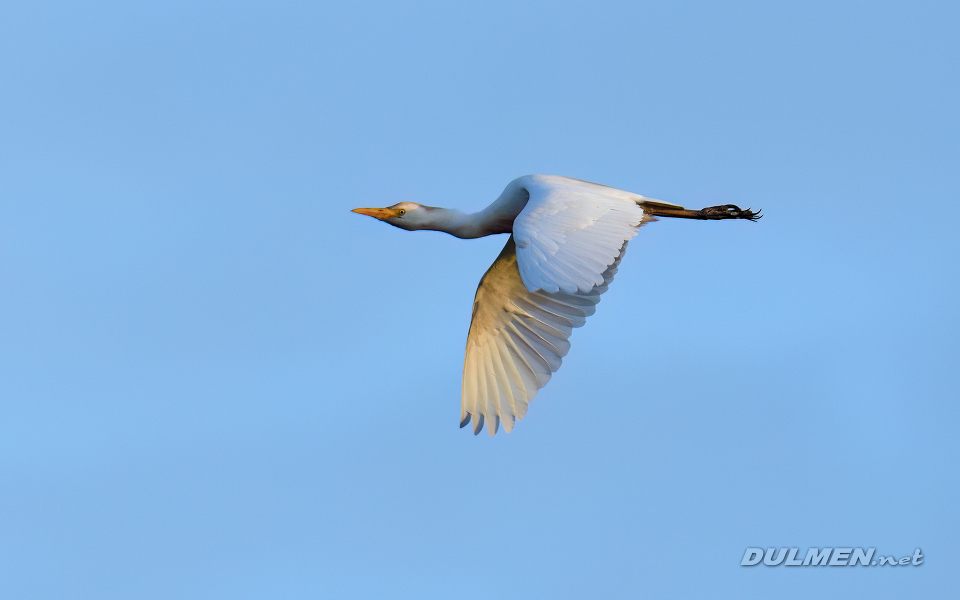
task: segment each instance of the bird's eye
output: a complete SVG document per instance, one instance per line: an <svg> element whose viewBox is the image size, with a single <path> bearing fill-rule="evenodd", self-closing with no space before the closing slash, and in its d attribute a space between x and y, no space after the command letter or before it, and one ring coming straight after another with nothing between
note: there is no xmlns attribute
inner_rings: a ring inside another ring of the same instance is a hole
<svg viewBox="0 0 960 600"><path fill-rule="evenodd" d="M405 213L406 212L405 209L399 209L398 212L398 216L403 216Z"/></svg>

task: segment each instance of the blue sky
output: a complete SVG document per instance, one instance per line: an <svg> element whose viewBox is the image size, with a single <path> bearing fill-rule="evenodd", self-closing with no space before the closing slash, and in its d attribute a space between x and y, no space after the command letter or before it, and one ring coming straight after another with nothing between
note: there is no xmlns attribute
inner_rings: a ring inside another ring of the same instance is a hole
<svg viewBox="0 0 960 600"><path fill-rule="evenodd" d="M464 598L940 596L958 587L960 278L955 220L960 131L956 3L567 2L545 3L66 3L41 1L0 5L0 568L2 595L19 598ZM463 350L475 286L504 243L503 237L464 242L438 233L406 233L348 211L406 200L473 211L491 202L511 179L529 173L561 173L693 207L732 203L765 210L761 223L658 221L632 241L618 276L555 376L511 435L475 437L457 427ZM746 547L859 547L897 556L925 553L921 568L739 567Z"/></svg>

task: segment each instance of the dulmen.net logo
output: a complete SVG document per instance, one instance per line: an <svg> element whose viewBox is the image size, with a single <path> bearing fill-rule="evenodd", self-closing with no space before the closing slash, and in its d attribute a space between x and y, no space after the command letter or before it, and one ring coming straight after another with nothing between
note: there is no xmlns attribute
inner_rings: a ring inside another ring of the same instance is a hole
<svg viewBox="0 0 960 600"><path fill-rule="evenodd" d="M821 550L817 548L809 548L802 559L798 558L799 548L769 548L765 550L761 548L747 548L741 562L741 566L754 566L762 563L767 566L857 566L902 566L906 565L919 566L923 561L923 555L918 547L913 555L898 558L893 556L875 556L875 548L825 548Z"/></svg>

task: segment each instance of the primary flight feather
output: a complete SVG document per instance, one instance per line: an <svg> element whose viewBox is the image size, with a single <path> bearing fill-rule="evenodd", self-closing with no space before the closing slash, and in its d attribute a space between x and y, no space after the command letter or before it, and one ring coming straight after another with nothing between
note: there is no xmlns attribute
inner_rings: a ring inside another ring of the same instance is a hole
<svg viewBox="0 0 960 600"><path fill-rule="evenodd" d="M627 245L640 226L660 216L711 220L760 218L759 211L742 210L731 204L695 211L614 188L561 176L527 175L511 182L497 200L481 212L470 214L403 201L387 208L359 208L353 210L403 229L442 231L461 238L474 238L501 233L512 234L497 259L482 278L476 294L466 348L462 388L461 428L473 421L473 432L479 434L485 422L492 437L502 422L507 432L526 414L528 404L558 369L567 352L572 329L583 325L613 279Z"/></svg>

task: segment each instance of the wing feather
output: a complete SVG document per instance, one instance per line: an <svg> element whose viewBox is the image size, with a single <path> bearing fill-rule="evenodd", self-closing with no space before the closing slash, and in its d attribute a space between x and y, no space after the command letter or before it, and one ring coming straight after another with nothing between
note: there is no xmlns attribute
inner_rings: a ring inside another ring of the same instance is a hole
<svg viewBox="0 0 960 600"><path fill-rule="evenodd" d="M499 424L499 419L500 409L499 404L501 391L492 364L491 347L488 345L482 349L483 362L482 360L488 393L486 400L486 424L491 436L495 434Z"/></svg>
<svg viewBox="0 0 960 600"><path fill-rule="evenodd" d="M520 275L515 239L511 236L501 253L482 279L476 294L472 319L467 341L462 390L461 428L473 421L473 432L478 435L485 423L491 436L496 433L501 421L508 432L525 416L529 403L559 368L570 347L569 338L574 328L582 326L593 313L602 293L612 280L627 243L621 240L615 259L597 277L598 283L585 292L558 292L530 291Z"/></svg>
<svg viewBox="0 0 960 600"><path fill-rule="evenodd" d="M517 249L518 270L526 288L531 292L541 290L549 293L586 294L597 286L603 285L605 270L616 261L625 242L631 239L645 219L643 210L639 203L650 200L643 196L583 181L562 177L537 175L520 178L517 182L529 195L528 201L514 221L513 228Z"/></svg>

